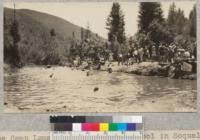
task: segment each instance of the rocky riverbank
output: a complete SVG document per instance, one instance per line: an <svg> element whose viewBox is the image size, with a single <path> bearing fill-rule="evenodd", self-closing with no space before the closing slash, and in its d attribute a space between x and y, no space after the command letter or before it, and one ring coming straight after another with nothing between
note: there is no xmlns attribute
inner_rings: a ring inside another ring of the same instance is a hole
<svg viewBox="0 0 200 140"><path fill-rule="evenodd" d="M123 72L133 74L147 76L160 76L173 78L175 78L169 75L169 71L170 65L164 65L164 66L159 64L159 62L148 62L136 63L132 65L129 66L125 65L118 65L117 62L112 62L108 68L108 65L101 66L101 70L106 71L110 68L114 72ZM197 78L197 74L195 73L183 73L181 77L179 77L179 79L183 79L196 80Z"/></svg>
<svg viewBox="0 0 200 140"><path fill-rule="evenodd" d="M193 72L181 72L180 76L175 76L177 75L177 71L172 70L175 69L175 66L168 64L170 65L163 65L158 62L149 62L135 63L132 65L126 66L128 65L118 65L118 63L117 62L105 63L104 65L98 66L91 66L91 68L90 68L86 62L83 62L82 65L81 65L77 67L73 67L73 65L69 63L62 65L64 68L64 66L71 67L72 69L76 68L77 69L81 69L82 71L89 70L89 69L105 71L112 72L122 72L126 73L139 75L146 76L159 76L172 78L190 80L196 80L197 78L197 74ZM7 71L7 69L10 69L10 65L6 64L4 64L4 71ZM49 65L44 67L49 68L52 67ZM30 66L32 66L31 64ZM110 70L112 71L109 71Z"/></svg>

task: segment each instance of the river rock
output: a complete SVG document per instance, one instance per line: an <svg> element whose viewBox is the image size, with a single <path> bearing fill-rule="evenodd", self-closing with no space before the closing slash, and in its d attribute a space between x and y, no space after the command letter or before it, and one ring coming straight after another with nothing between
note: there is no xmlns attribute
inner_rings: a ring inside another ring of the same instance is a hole
<svg viewBox="0 0 200 140"><path fill-rule="evenodd" d="M51 65L47 65L46 68L51 68Z"/></svg>
<svg viewBox="0 0 200 140"><path fill-rule="evenodd" d="M197 74L189 74L191 75L186 75L182 76L182 79L195 80L197 79Z"/></svg>
<svg viewBox="0 0 200 140"><path fill-rule="evenodd" d="M95 92L99 90L98 86L97 88L96 86L93 91Z"/></svg>
<svg viewBox="0 0 200 140"><path fill-rule="evenodd" d="M142 63L141 63L136 67L133 69L132 73L140 75L148 76L152 76L159 75L160 72L162 68L161 67L159 64L160 63L154 62L144 62Z"/></svg>
<svg viewBox="0 0 200 140"><path fill-rule="evenodd" d="M192 65L186 62L183 62L182 67L182 71L188 72L192 72Z"/></svg>

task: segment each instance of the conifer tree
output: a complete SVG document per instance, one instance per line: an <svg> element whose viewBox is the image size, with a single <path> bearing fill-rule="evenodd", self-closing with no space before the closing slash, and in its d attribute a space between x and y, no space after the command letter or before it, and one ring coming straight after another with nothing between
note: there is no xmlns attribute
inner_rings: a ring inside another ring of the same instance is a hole
<svg viewBox="0 0 200 140"><path fill-rule="evenodd" d="M163 12L161 8L161 4L157 2L141 2L140 5L139 14L138 16L139 20L138 25L140 34L141 33L145 33L146 35L149 31L148 28L151 23L155 20L160 23L164 21L163 14Z"/></svg>
<svg viewBox="0 0 200 140"><path fill-rule="evenodd" d="M197 23L196 14L196 5L194 5L193 9L190 13L189 17L190 25L190 34L191 36L196 38L196 21Z"/></svg>
<svg viewBox="0 0 200 140"><path fill-rule="evenodd" d="M107 30L109 31L108 35L108 39L109 41L113 41L114 39L114 37L116 37L118 42L121 44L125 42L126 39L125 34L125 27L124 29L125 24L124 20L124 16L119 3L115 2L114 2L112 6L112 8L110 14L107 19L106 26L107 26Z"/></svg>
<svg viewBox="0 0 200 140"><path fill-rule="evenodd" d="M167 20L168 25L171 26L175 26L176 22L177 13L176 8L176 6L174 2L170 5L169 10Z"/></svg>

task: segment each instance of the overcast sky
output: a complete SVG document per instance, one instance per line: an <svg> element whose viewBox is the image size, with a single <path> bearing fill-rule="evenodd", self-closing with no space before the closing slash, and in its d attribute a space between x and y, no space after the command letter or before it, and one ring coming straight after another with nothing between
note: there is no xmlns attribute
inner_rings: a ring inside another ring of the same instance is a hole
<svg viewBox="0 0 200 140"><path fill-rule="evenodd" d="M76 2L54 3L37 3L33 2L35 3L16 3L16 9L30 9L42 12L51 14L62 18L75 24L86 28L88 21L92 31L99 34L100 35L105 38L107 38L106 22L106 20L110 12L112 6L112 2ZM125 16L125 29L126 35L131 36L129 35L134 35L137 30L137 27L139 4L138 2L121 2L120 4L123 12ZM184 12L186 17L188 17L190 12L192 9L195 3L195 1L182 1L180 2L175 2L177 8L181 8ZM169 7L172 2L161 2L162 8L164 13L164 17L167 17ZM4 6L6 7L13 8L13 4L11 3L5 3Z"/></svg>

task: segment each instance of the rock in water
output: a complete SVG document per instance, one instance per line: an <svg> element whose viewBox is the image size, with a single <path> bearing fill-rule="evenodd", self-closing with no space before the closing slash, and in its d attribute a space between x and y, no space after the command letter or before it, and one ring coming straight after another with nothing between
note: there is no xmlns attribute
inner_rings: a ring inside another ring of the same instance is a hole
<svg viewBox="0 0 200 140"><path fill-rule="evenodd" d="M88 70L86 74L88 77L90 74L90 72Z"/></svg>
<svg viewBox="0 0 200 140"><path fill-rule="evenodd" d="M97 88L96 86L93 91L95 92L99 90L98 86Z"/></svg>
<svg viewBox="0 0 200 140"><path fill-rule="evenodd" d="M48 77L52 78L54 74L53 73Z"/></svg>
<svg viewBox="0 0 200 140"><path fill-rule="evenodd" d="M47 65L47 68L51 68L51 65Z"/></svg>
<svg viewBox="0 0 200 140"><path fill-rule="evenodd" d="M108 68L108 72L111 73L112 73L112 68Z"/></svg>
<svg viewBox="0 0 200 140"><path fill-rule="evenodd" d="M66 105L64 105L63 108L66 108Z"/></svg>

